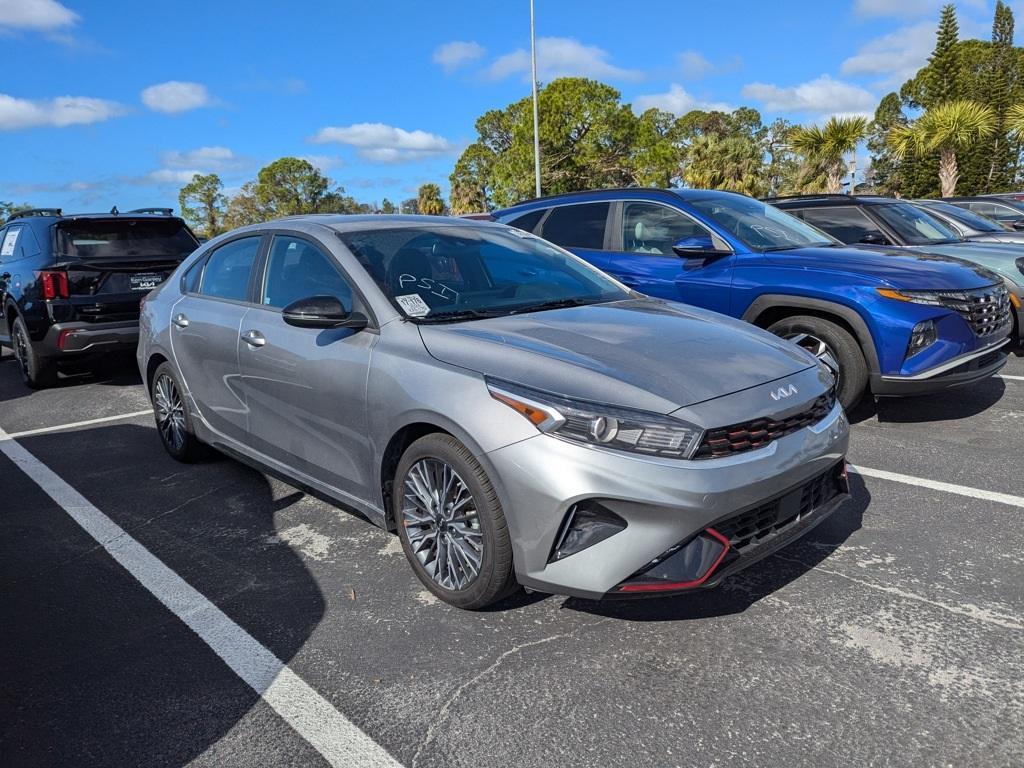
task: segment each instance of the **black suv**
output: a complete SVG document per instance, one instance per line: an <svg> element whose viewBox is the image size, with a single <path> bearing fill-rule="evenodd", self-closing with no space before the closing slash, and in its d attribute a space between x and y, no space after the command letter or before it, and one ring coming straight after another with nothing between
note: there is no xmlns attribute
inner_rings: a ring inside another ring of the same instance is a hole
<svg viewBox="0 0 1024 768"><path fill-rule="evenodd" d="M182 260L198 246L198 240L182 219L171 215L170 209L147 209L121 214L114 208L110 213L63 215L59 209L33 209L14 213L0 231L0 355L5 345L13 349L26 385L36 389L55 384L58 361L84 359L110 351L136 348L141 299L168 276Z"/></svg>

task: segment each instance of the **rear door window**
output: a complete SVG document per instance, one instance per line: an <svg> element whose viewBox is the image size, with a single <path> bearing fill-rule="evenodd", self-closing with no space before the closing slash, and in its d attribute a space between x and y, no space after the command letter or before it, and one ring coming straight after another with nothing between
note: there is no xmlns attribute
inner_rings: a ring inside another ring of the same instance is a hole
<svg viewBox="0 0 1024 768"><path fill-rule="evenodd" d="M200 284L199 293L209 297L239 301L247 301L249 296L249 286L252 272L262 237L255 236L232 241L218 248L210 254L204 268Z"/></svg>
<svg viewBox="0 0 1024 768"><path fill-rule="evenodd" d="M543 224L542 237L560 246L599 250L604 248L606 226L611 203L601 202L561 206L553 209Z"/></svg>
<svg viewBox="0 0 1024 768"><path fill-rule="evenodd" d="M884 233L858 208L854 206L828 206L830 207L811 208L788 212L795 213L800 218L844 243L858 243L867 235L877 235L885 237Z"/></svg>
<svg viewBox="0 0 1024 768"><path fill-rule="evenodd" d="M1019 219L1024 219L1024 213L1016 210L1008 206L996 203L979 201L972 201L967 203L968 209L987 217L1002 223L1007 223L1015 221Z"/></svg>

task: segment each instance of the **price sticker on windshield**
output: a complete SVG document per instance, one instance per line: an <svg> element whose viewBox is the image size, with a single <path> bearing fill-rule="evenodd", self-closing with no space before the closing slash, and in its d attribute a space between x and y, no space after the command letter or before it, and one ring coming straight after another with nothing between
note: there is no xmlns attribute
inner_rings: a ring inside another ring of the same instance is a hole
<svg viewBox="0 0 1024 768"><path fill-rule="evenodd" d="M430 308L417 293L407 295L396 296L396 300L409 317L424 317L430 312Z"/></svg>
<svg viewBox="0 0 1024 768"><path fill-rule="evenodd" d="M0 256L4 257L13 255L16 243L20 233L20 228L13 228L7 232L7 233L0 248Z"/></svg>

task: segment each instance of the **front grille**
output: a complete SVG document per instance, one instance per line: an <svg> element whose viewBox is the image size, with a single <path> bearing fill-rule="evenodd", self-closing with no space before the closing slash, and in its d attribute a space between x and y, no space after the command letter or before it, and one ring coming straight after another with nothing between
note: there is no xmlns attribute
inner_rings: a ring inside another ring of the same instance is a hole
<svg viewBox="0 0 1024 768"><path fill-rule="evenodd" d="M788 530L791 526L805 519L841 493L847 492L842 475L843 463L841 462L831 468L781 496L715 524L713 528L729 540L731 548L741 554Z"/></svg>
<svg viewBox="0 0 1024 768"><path fill-rule="evenodd" d="M767 417L706 431L701 444L693 458L698 459L720 458L738 453L763 447L775 440L818 422L825 418L832 409L835 402L834 393L830 392L817 398L810 407L802 411L783 418Z"/></svg>
<svg viewBox="0 0 1024 768"><path fill-rule="evenodd" d="M991 335L1005 329L1011 322L1009 293L1003 286L997 285L968 291L939 292L938 295L944 306L955 311L965 319L977 336L981 337Z"/></svg>

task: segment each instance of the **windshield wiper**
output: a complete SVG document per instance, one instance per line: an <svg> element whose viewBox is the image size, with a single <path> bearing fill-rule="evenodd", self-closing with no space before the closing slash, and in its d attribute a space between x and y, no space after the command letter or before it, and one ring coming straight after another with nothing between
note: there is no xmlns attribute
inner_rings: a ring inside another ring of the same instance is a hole
<svg viewBox="0 0 1024 768"><path fill-rule="evenodd" d="M409 319L419 323L446 322L452 322L462 320L490 318L510 314L506 311L496 310L462 309L434 313L421 317L409 317Z"/></svg>
<svg viewBox="0 0 1024 768"><path fill-rule="evenodd" d="M515 308L510 311L509 314L519 314L531 312L582 306L600 303L609 300L592 297L588 298L576 297L571 298L563 298Z"/></svg>

